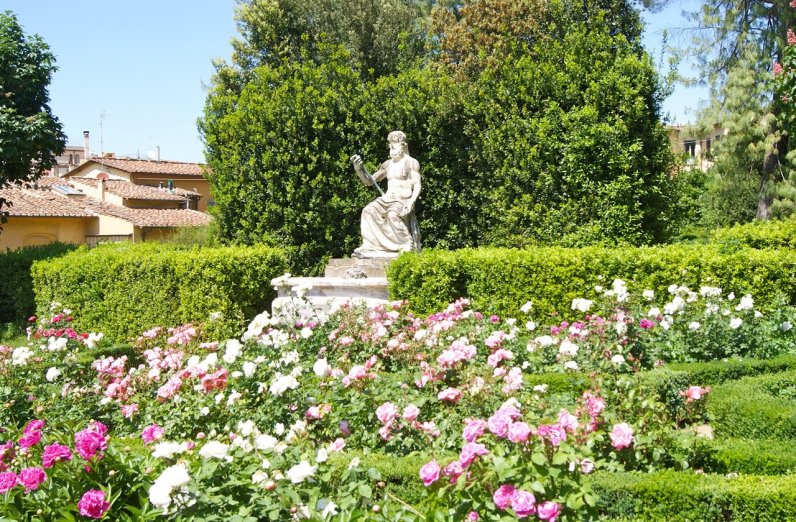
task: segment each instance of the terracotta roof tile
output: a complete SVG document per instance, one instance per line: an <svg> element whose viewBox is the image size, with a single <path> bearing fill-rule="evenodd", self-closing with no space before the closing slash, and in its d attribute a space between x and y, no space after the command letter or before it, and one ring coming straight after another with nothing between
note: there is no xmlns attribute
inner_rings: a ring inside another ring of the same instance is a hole
<svg viewBox="0 0 796 522"><path fill-rule="evenodd" d="M199 194L194 192L175 188L172 192L165 189L161 189L144 185L139 185L123 180L106 180L106 190L111 193L127 199L162 201L185 201L187 197L199 197ZM79 189L79 184L95 187L98 185L99 181L93 178L70 178Z"/></svg>
<svg viewBox="0 0 796 522"><path fill-rule="evenodd" d="M171 161L159 161L132 159L110 158L91 158L91 161L132 173L142 173L168 175L181 175L201 177L207 165L196 163L191 163Z"/></svg>
<svg viewBox="0 0 796 522"><path fill-rule="evenodd" d="M99 202L90 198L86 198L87 202L86 209L96 213L108 215L120 218L130 222L134 225L140 227L149 227L158 228L208 225L213 219L207 214L193 210L177 209L135 209Z"/></svg>
<svg viewBox="0 0 796 522"><path fill-rule="evenodd" d="M64 197L55 194L48 189L38 190L14 187L0 190L0 196L11 202L10 206L3 206L3 210L8 212L8 216L17 217L92 217L93 214L84 209L82 202L87 199L83 196L77 196L78 200Z"/></svg>

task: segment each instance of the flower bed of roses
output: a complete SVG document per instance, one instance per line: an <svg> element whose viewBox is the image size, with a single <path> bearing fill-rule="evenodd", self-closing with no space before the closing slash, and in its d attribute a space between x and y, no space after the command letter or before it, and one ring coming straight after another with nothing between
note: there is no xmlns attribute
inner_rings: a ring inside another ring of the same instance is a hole
<svg viewBox="0 0 796 522"><path fill-rule="evenodd" d="M71 330L69 312L58 308L32 328L30 346L0 350L0 375L21 385L3 415L0 454L0 513L26 518L65 512L85 517L139 520L166 518L318 519L367 517L384 519L438 517L460 520L498 519L504 516L550 520L584 519L598 516L588 477L595 469L620 470L688 466L693 430L682 429L701 420L706 389L695 383L682 391L682 405L676 412L661 405L638 377L640 371L673 360L704 360L734 356L766 356L794 350L790 311L756 312L752 296L724 296L720 289L704 287L698 291L672 285L664 303L656 306L651 291L633 296L619 279L594 300L575 299L571 306L583 314L582 321L539 327L527 302L520 318L483 317L462 299L428 318L414 317L401 302L368 310L346 307L330 314L318 314L300 298L277 317L264 313L255 318L240 339L206 340L201 324L145 331L127 353L92 358L102 336ZM365 451L397 457L420 451L429 459L416 473L430 494L419 506L392 495L375 470L361 467L355 455ZM577 395L551 394L533 378L544 370L588 376L589 390Z"/></svg>

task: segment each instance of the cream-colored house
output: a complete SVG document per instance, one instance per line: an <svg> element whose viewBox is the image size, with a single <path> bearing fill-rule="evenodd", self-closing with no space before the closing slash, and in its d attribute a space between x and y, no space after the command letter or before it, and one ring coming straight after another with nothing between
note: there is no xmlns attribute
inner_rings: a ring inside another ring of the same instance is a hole
<svg viewBox="0 0 796 522"><path fill-rule="evenodd" d="M204 176L205 166L201 164L170 161L162 161L92 156L90 159L65 174L64 179L87 178L97 178L104 173L109 181L114 180L125 181L137 186L160 187L170 189L182 189L182 193L189 192L199 194L196 210L203 212L213 203L208 180Z"/></svg>
<svg viewBox="0 0 796 522"><path fill-rule="evenodd" d="M129 181L108 180L101 179L67 179L51 177L43 177L31 188L19 186L0 190L0 195L11 204L3 209L9 214L0 234L0 250L45 244L56 241L91 245L109 241L138 241L158 240L171 234L179 227L208 225L212 219L209 215L190 208L200 197L191 192L132 185Z"/></svg>
<svg viewBox="0 0 796 522"><path fill-rule="evenodd" d="M711 152L716 143L722 139L729 130L716 123L709 132L695 132L690 126L682 125L675 125L667 126L667 129L672 150L677 154L685 154L687 157L687 165L693 168L698 168L704 172L708 170L713 164L713 157Z"/></svg>

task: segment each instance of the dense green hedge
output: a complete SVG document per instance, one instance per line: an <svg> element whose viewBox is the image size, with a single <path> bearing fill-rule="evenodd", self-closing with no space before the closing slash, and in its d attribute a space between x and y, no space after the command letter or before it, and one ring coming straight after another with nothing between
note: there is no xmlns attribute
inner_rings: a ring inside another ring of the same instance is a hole
<svg viewBox="0 0 796 522"><path fill-rule="evenodd" d="M82 248L58 259L34 263L32 268L37 307L40 313L47 312L51 302L59 302L73 311L76 326L82 330L100 331L114 341L126 341L154 326L174 326L191 321L202 321L218 336L237 335L246 320L269 308L275 293L269 280L286 272L287 258L283 250L265 247L239 247L182 249L171 246L148 244L104 245L93 249ZM221 311L221 319L208 322L209 314Z"/></svg>
<svg viewBox="0 0 796 522"><path fill-rule="evenodd" d="M471 298L474 308L486 313L517 314L521 305L530 299L534 303L533 314L537 319L555 311L566 318L570 313L571 300L576 297L594 297L594 285L609 285L614 278L624 279L632 291L655 290L660 299L665 299L666 288L674 283L696 288L703 284L722 287L726 292L751 293L759 306L773 307L781 295L787 303L796 304L796 251L746 249L727 251L715 246L673 245L669 246L633 248L609 248L593 247L573 249L552 247L517 250L492 248L466 249L455 251L427 250L421 253L404 254L390 265L388 271L391 298L408 300L415 311L422 314L433 313L460 296Z"/></svg>
<svg viewBox="0 0 796 522"><path fill-rule="evenodd" d="M784 220L758 221L742 225L718 229L711 236L711 241L729 247L746 246L759 249L768 248L796 248L796 217Z"/></svg>
<svg viewBox="0 0 796 522"><path fill-rule="evenodd" d="M711 392L708 403L708 417L717 437L722 438L744 438L780 440L789 439L793 441L796 437L796 370L772 374L745 378L715 387Z"/></svg>
<svg viewBox="0 0 796 522"><path fill-rule="evenodd" d="M52 243L47 245L21 248L0 253L0 307L0 323L14 323L23 324L27 318L35 313L35 299L30 271L32 264L38 260L58 257L77 248L77 245L58 243Z"/></svg>
<svg viewBox="0 0 796 522"><path fill-rule="evenodd" d="M697 457L692 464L693 468L721 474L731 473L775 475L796 474L796 444L791 440L767 440L743 439L708 440L700 439Z"/></svg>
<svg viewBox="0 0 796 522"><path fill-rule="evenodd" d="M698 474L691 472L664 471L652 474L634 473L595 473L591 485L600 497L600 510L605 516L635 520L696 521L784 521L796 519L796 476L739 476L731 479L722 475Z"/></svg>

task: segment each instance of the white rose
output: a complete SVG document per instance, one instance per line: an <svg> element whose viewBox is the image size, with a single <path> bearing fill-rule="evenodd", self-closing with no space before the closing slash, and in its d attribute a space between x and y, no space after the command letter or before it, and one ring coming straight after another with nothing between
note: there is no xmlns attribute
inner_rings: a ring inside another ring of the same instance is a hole
<svg viewBox="0 0 796 522"><path fill-rule="evenodd" d="M309 461L303 460L300 463L293 466L286 473L286 477L294 484L301 483L307 478L313 475L317 467L310 465Z"/></svg>
<svg viewBox="0 0 796 522"><path fill-rule="evenodd" d="M617 365L623 364L625 362L625 358L620 354L616 354L611 358L611 362Z"/></svg>
<svg viewBox="0 0 796 522"><path fill-rule="evenodd" d="M46 380L49 382L53 382L61 375L61 371L54 367L52 367L47 370L46 375Z"/></svg>
<svg viewBox="0 0 796 522"><path fill-rule="evenodd" d="M331 366L330 366L325 358L316 360L316 361L313 365L313 371L317 376L322 378L326 377L330 374L331 370Z"/></svg>
<svg viewBox="0 0 796 522"><path fill-rule="evenodd" d="M225 458L228 454L229 446L218 441L209 441L200 449L199 454L206 459L214 458L221 459Z"/></svg>
<svg viewBox="0 0 796 522"><path fill-rule="evenodd" d="M733 317L730 321L729 326L733 329L737 329L742 325L743 321L742 319L737 317Z"/></svg>
<svg viewBox="0 0 796 522"><path fill-rule="evenodd" d="M256 371L257 365L253 362L248 361L242 364L243 375L247 378L249 378L253 376Z"/></svg>

